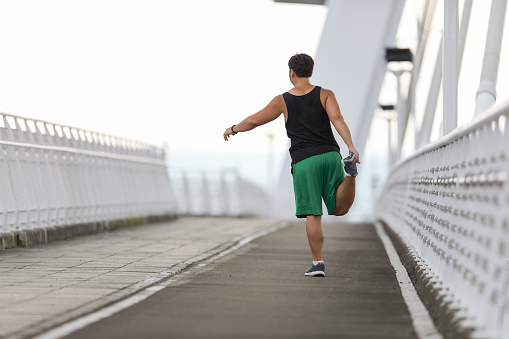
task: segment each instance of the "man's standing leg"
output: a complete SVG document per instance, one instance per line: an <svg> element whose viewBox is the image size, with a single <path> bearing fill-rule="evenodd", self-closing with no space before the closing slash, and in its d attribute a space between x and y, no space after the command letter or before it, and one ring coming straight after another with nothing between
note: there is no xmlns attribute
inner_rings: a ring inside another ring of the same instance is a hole
<svg viewBox="0 0 509 339"><path fill-rule="evenodd" d="M324 234L322 225L321 220L321 216L316 216L310 215L312 216L307 216L306 227L306 231L311 252L313 257L313 261L322 261L322 251L324 240Z"/></svg>
<svg viewBox="0 0 509 339"><path fill-rule="evenodd" d="M324 234L321 221L321 216L309 215L311 216L307 216L306 226L306 230L309 243L313 258L313 264L305 273L306 276L325 276L325 265L322 259L322 251L324 240Z"/></svg>

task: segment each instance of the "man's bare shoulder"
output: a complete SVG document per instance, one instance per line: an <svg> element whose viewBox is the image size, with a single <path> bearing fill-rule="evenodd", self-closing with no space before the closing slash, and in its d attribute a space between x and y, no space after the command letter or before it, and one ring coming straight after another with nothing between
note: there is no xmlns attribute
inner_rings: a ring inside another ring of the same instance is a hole
<svg viewBox="0 0 509 339"><path fill-rule="evenodd" d="M320 97L320 99L323 105L325 108L328 101L329 98L335 98L334 92L331 90L323 88L321 88Z"/></svg>
<svg viewBox="0 0 509 339"><path fill-rule="evenodd" d="M282 94L278 94L280 95L276 95L272 100L272 103L277 104L279 106L283 106L285 104L284 99Z"/></svg>
<svg viewBox="0 0 509 339"><path fill-rule="evenodd" d="M334 96L334 92L332 90L328 89L322 87L321 90L321 95L325 96L326 97L330 96L330 95Z"/></svg>

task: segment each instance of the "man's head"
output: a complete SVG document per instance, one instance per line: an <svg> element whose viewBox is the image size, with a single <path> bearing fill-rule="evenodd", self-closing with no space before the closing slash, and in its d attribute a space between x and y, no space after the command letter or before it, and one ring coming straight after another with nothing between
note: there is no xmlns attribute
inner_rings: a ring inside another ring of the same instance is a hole
<svg viewBox="0 0 509 339"><path fill-rule="evenodd" d="M291 57L288 63L289 68L294 71L296 76L300 78L310 78L313 72L314 62L310 56L306 54L300 53L301 54L296 54Z"/></svg>

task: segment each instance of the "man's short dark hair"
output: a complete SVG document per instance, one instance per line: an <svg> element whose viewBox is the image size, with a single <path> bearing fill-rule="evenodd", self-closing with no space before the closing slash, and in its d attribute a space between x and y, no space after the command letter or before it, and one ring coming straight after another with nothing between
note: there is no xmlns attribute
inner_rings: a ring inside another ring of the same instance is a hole
<svg viewBox="0 0 509 339"><path fill-rule="evenodd" d="M295 74L300 78L304 77L305 78L311 77L313 72L314 62L312 58L309 55L302 53L296 54L291 57L288 63L289 68L294 70Z"/></svg>

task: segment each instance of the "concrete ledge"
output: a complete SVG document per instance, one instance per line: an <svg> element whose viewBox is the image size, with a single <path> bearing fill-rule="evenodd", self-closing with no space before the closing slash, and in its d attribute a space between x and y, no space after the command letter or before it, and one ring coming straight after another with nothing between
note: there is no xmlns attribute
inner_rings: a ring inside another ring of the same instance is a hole
<svg viewBox="0 0 509 339"><path fill-rule="evenodd" d="M14 232L16 233L4 233L0 234L0 249L3 250L16 247L19 247L19 232Z"/></svg>
<svg viewBox="0 0 509 339"><path fill-rule="evenodd" d="M450 302L446 300L444 290L440 285L430 279L426 271L418 264L416 259L401 238L392 229L382 222L384 228L391 239L401 260L407 271L412 281L419 296L428 310L437 328L446 339L471 339L474 329L463 326L463 319L459 317L458 309L453 308Z"/></svg>
<svg viewBox="0 0 509 339"><path fill-rule="evenodd" d="M79 236L87 235L109 231L113 231L117 229L173 220L177 219L177 216L173 214L164 215L141 217L136 217L98 222L46 227L38 228L27 230L22 230L5 233L0 233L0 250L4 250L23 247L34 247L43 244L65 240Z"/></svg>

